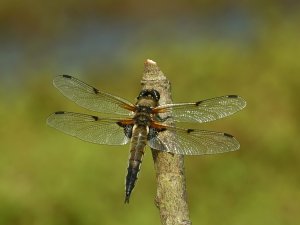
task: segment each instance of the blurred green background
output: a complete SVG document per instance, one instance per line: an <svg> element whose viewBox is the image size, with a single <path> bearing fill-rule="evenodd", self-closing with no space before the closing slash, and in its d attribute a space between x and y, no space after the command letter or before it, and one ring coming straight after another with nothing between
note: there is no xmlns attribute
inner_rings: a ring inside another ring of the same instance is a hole
<svg viewBox="0 0 300 225"><path fill-rule="evenodd" d="M174 1L170 2L129 0L121 1L36 1L1 1L0 2L0 169L0 225L132 224L154 225L160 223L158 212L153 203L156 189L152 157L148 148L145 156L140 176L129 205L124 205L124 184L128 155L128 146L103 146L86 143L63 134L46 126L45 120L50 113L60 110L88 113L62 96L52 85L52 78L59 74L70 74L100 89L133 101L139 92L144 60L148 58L155 60L171 82L174 102L195 101L228 94L239 94L249 103L243 111L231 117L204 125L193 124L192 127L227 132L237 137L241 144L241 151L211 156L186 157L185 162L190 213L193 224L248 225L270 224L275 225L300 224L300 157L299 126L300 104L298 99L300 95L300 4L297 0L231 1L204 0L198 1Z"/></svg>

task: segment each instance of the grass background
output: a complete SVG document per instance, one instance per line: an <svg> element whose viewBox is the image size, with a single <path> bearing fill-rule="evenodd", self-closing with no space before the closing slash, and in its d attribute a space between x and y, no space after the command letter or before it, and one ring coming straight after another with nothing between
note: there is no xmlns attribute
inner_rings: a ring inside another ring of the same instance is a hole
<svg viewBox="0 0 300 225"><path fill-rule="evenodd" d="M268 224L277 225L298 224L300 220L299 131L300 97L300 54L299 5L297 1L191 1L187 2L175 1L169 3L130 1L53 1L49 2L31 1L2 1L0 3L0 165L0 224L8 225L125 224L160 224L159 215L153 203L155 194L155 176L151 154L148 148L144 158L141 174L129 205L123 205L124 183L128 154L128 146L115 147L90 144L65 135L46 126L45 120L50 113L60 110L87 112L66 99L52 86L52 78L59 74L70 74L100 89L133 101L139 92L144 59L150 58L156 61L172 83L173 101L195 101L227 94L240 94L247 102L247 107L241 112L229 118L203 125L193 123L192 127L227 132L237 137L241 144L241 151L212 156L186 157L185 162L190 216L194 224Z"/></svg>

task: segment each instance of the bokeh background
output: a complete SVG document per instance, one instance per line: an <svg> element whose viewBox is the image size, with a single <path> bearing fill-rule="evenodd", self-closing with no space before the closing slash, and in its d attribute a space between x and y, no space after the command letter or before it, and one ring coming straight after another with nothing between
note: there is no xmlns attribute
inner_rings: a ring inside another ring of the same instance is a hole
<svg viewBox="0 0 300 225"><path fill-rule="evenodd" d="M151 225L160 223L158 212L153 203L155 194L155 173L149 148L145 155L140 176L129 205L124 205L124 184L128 155L128 146L103 146L86 143L63 134L46 126L45 120L50 113L60 110L87 112L62 96L52 85L52 78L59 74L70 74L100 89L133 101L139 92L144 60L148 58L155 60L172 83L173 100L177 102L194 101L229 94L238 94L247 100L248 105L243 111L231 117L204 125L193 124L192 127L227 132L235 135L242 145L240 151L212 156L186 157L185 163L190 214L193 224L248 225L270 224L275 225L300 224L300 164L299 123L300 107L299 103L300 89L300 5L298 0L228 1L209 0L191 1L140 1L136 0L114 1L103 0L81 1L40 1L0 0L0 211L0 225L25 225L138 224Z"/></svg>

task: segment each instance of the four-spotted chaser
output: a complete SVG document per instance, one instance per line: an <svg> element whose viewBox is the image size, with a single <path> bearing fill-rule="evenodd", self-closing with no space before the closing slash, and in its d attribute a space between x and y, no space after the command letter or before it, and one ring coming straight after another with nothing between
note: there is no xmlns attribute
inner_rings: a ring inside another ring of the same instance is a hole
<svg viewBox="0 0 300 225"><path fill-rule="evenodd" d="M142 90L137 98L137 102L133 104L123 99L101 91L69 75L62 75L56 77L53 82L54 86L65 96L80 106L93 111L108 114L114 114L116 118L106 117L101 117L79 113L58 111L48 117L47 122L48 125L70 135L86 141L98 144L117 145L123 145L130 142L130 154L128 170L126 178L125 203L129 203L130 195L135 185L146 145L156 150L178 154L187 155L196 155L222 153L239 149L239 143L232 135L225 133L194 129L185 129L174 126L166 125L165 122L169 120L181 122L198 122L200 123L213 121L230 115L242 109L246 106L246 102L240 97L236 95L230 95L189 103L158 105L160 95L158 91L154 90ZM170 133L169 138L162 134L167 131ZM163 113L168 113L172 116L162 117Z"/></svg>

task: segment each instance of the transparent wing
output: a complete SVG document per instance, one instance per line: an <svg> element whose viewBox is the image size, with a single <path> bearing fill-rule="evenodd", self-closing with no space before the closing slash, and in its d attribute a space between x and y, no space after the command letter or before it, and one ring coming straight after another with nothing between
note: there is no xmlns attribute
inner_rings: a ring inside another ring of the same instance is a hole
<svg viewBox="0 0 300 225"><path fill-rule="evenodd" d="M47 120L47 124L52 127L57 129L67 134L78 138L82 140L98 144L119 145L123 145L129 142L129 138L125 134L123 126L118 125L120 122L120 120L114 119L105 119L94 116L84 114L69 112L56 112L49 116Z"/></svg>
<svg viewBox="0 0 300 225"><path fill-rule="evenodd" d="M67 75L61 75L56 77L53 81L54 86L64 95L68 98L73 101L77 104L87 109L94 111L105 113L110 113L122 115L126 115L127 116L133 113L129 110L134 110L135 106L126 100L119 97L114 96L107 93L102 92L95 88L71 76Z"/></svg>
<svg viewBox="0 0 300 225"><path fill-rule="evenodd" d="M152 111L155 113L171 113L171 116L174 121L183 122L200 122L200 123L213 121L233 114L238 111L242 110L246 105L246 101L242 98L236 95L228 95L226 96L218 97L197 102L193 103L186 103L172 104L162 105L157 107Z"/></svg>
<svg viewBox="0 0 300 225"><path fill-rule="evenodd" d="M165 151L177 154L188 155L193 155L214 154L221 153L238 150L240 146L239 142L232 136L228 134L219 132L208 131L202 130L188 129L184 129L166 126L166 130L160 132L154 137L148 141L149 146L154 149Z"/></svg>

